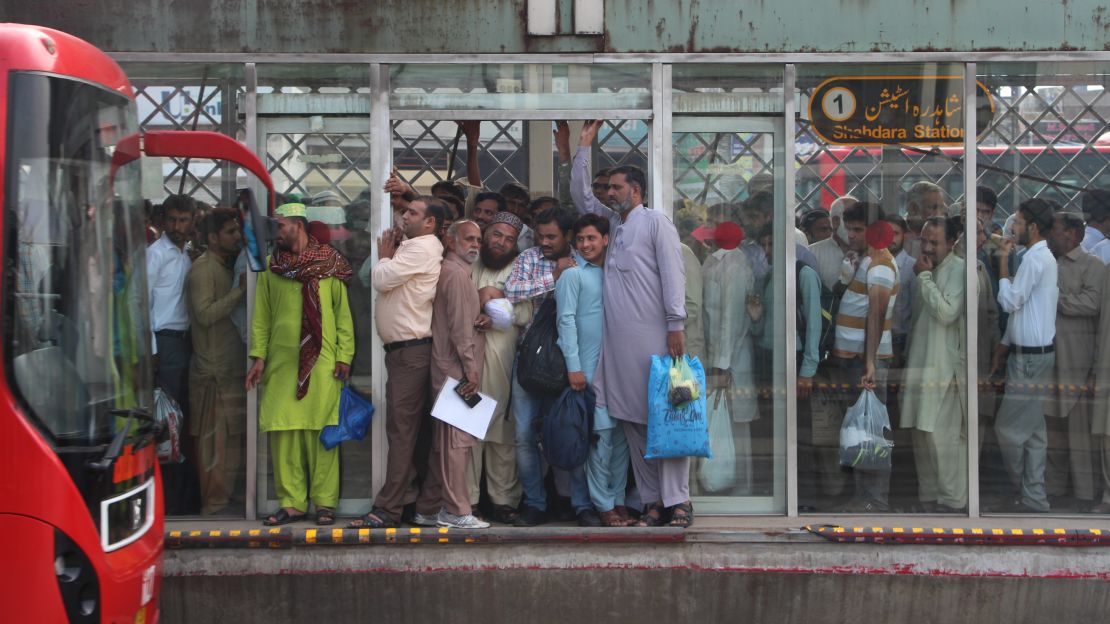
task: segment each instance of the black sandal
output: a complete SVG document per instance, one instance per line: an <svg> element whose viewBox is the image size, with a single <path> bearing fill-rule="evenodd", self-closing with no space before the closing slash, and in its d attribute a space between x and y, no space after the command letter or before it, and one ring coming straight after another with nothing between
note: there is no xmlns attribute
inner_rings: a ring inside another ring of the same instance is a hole
<svg viewBox="0 0 1110 624"><path fill-rule="evenodd" d="M348 528L395 528L399 526L398 522L392 519L383 509L374 507L371 511L348 524Z"/></svg>
<svg viewBox="0 0 1110 624"><path fill-rule="evenodd" d="M269 515L263 522L264 526L278 526L288 524L305 520L307 516L306 512L294 515L290 514L284 507L277 511Z"/></svg>
<svg viewBox="0 0 1110 624"><path fill-rule="evenodd" d="M663 525L665 522L663 515L665 511L665 507L657 501L646 506L638 522L635 526L642 527L655 527Z"/></svg>
<svg viewBox="0 0 1110 624"><path fill-rule="evenodd" d="M692 502L688 501L676 505L671 508L671 519L667 526L682 528L689 528L693 523L694 519Z"/></svg>
<svg viewBox="0 0 1110 624"><path fill-rule="evenodd" d="M335 524L335 514L333 509L325 507L318 507L316 511L316 520L315 522L317 526L330 526Z"/></svg>

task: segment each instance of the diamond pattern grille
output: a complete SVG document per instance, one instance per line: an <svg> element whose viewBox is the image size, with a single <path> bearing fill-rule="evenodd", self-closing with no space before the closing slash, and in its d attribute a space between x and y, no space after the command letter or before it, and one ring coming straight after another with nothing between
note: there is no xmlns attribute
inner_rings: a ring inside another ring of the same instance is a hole
<svg viewBox="0 0 1110 624"><path fill-rule="evenodd" d="M649 134L647 124L639 120L607 120L599 132L595 157L598 169L615 167L625 165L631 165L647 170L648 162L646 152L649 146Z"/></svg>
<svg viewBox="0 0 1110 624"><path fill-rule="evenodd" d="M203 92L200 84L189 83L143 82L134 83L136 99L143 114L139 120L141 130L200 130L215 131L237 136L243 131L232 109L236 98L219 98L227 84L214 82L204 85ZM230 167L216 161L174 158L164 160L171 166L163 167L163 189L166 194L184 193L209 204L231 203L232 197L224 197L225 188L224 181Z"/></svg>
<svg viewBox="0 0 1110 624"><path fill-rule="evenodd" d="M276 133L267 136L267 167L273 179L276 191L283 194L295 193L309 197L324 191L336 192L344 204L354 200L361 192L371 187L371 172L370 167L371 149L369 136L362 133L316 133L296 134Z"/></svg>
<svg viewBox="0 0 1110 624"><path fill-rule="evenodd" d="M696 205L711 205L724 202L737 202L748 197L746 182L758 175L773 175L772 153L772 135L767 133L691 133L672 134L675 200L688 200Z"/></svg>
<svg viewBox="0 0 1110 624"><path fill-rule="evenodd" d="M993 122L977 145L977 183L991 188L998 194L1003 212L1011 212L1020 202L1035 196L1055 200L1066 209L1079 210L1082 189L1110 186L1110 145L1096 146L1100 136L1107 132L1110 115L1110 98L1104 89L1088 89L1086 85L1038 85L1034 88L999 84L988 84L996 109ZM835 197L845 194L898 207L902 201L901 193L918 180L929 180L943 187L950 202L963 201L963 149L957 146L940 149L830 146L817 136L806 119L799 119L796 128L797 204L799 213L818 207L827 208ZM900 197L884 198L884 189L894 182ZM808 110L809 89L803 89L801 110Z"/></svg>

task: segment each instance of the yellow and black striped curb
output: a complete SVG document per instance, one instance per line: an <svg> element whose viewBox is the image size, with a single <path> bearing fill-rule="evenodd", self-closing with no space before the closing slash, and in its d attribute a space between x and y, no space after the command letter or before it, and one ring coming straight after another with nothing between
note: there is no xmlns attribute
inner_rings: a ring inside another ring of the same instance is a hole
<svg viewBox="0 0 1110 624"><path fill-rule="evenodd" d="M440 528L307 528L274 527L276 528L226 530L172 530L165 533L165 548L172 550L206 548L257 548L282 549L297 546L390 545L413 544L480 544L546 542L604 543L676 543L685 541L685 530L680 528L636 528L589 530L572 527L532 528L499 528L476 530Z"/></svg>
<svg viewBox="0 0 1110 624"><path fill-rule="evenodd" d="M257 529L197 530L170 530L165 533L164 544L167 549L208 548L250 548L287 549L293 546L294 535L291 529L284 527Z"/></svg>
<svg viewBox="0 0 1110 624"><path fill-rule="evenodd" d="M839 543L906 544L1004 545L1104 546L1110 546L1110 529L1018 528L984 528L896 527L818 525L806 525L805 529L828 540Z"/></svg>

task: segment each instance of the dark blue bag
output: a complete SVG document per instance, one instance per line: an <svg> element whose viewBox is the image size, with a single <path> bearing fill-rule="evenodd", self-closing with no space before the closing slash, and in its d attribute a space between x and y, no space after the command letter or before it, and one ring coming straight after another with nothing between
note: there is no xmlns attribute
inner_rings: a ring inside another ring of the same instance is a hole
<svg viewBox="0 0 1110 624"><path fill-rule="evenodd" d="M321 430L320 441L327 450L333 449L342 442L352 440L364 440L375 409L371 402L347 385L342 388L340 400L338 424L326 426Z"/></svg>
<svg viewBox="0 0 1110 624"><path fill-rule="evenodd" d="M593 417L596 401L594 392L588 384L584 391L575 391L568 386L553 404L542 423L542 446L545 457L550 465L560 469L573 470L584 465L588 457L593 425Z"/></svg>

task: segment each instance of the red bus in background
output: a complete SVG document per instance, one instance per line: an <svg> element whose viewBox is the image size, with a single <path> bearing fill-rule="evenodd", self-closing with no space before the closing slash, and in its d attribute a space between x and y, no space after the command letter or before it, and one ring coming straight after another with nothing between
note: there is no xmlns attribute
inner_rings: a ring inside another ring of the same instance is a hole
<svg viewBox="0 0 1110 624"><path fill-rule="evenodd" d="M848 194L867 201L881 201L886 209L901 209L904 200L902 194L916 182L926 180L940 185L951 203L964 195L963 147L943 147L924 155L919 149L903 148L884 149L877 147L829 147L799 161L796 179L797 214L819 207L826 210L837 197ZM1018 202L1034 197L1050 198L1069 210L1080 211L1080 188L1110 188L1110 145L1061 145L1047 146L984 146L977 149L978 184L991 188L999 197L999 216L1009 215ZM892 198L884 197L884 178L895 177L899 196Z"/></svg>
<svg viewBox="0 0 1110 624"><path fill-rule="evenodd" d="M139 135L132 89L119 65L85 41L48 28L0 23L0 191L3 268L0 298L4 326L0 363L0 622L157 622L162 563L163 501L156 446L164 431L148 411L152 403L152 353L145 269L146 229L137 158L146 155L228 159L258 175L273 197L271 181L256 156L231 138L214 133L156 132Z"/></svg>

